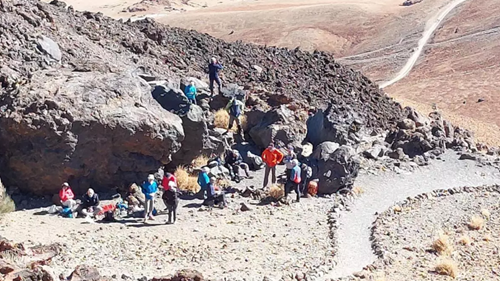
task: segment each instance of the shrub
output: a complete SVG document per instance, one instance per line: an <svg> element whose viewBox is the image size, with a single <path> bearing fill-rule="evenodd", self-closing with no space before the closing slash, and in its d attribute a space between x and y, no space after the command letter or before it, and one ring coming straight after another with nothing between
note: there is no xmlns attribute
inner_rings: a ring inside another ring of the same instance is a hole
<svg viewBox="0 0 500 281"><path fill-rule="evenodd" d="M483 228L485 223L483 218L478 216L472 216L471 220L468 225L468 227L472 230L479 230Z"/></svg>
<svg viewBox="0 0 500 281"><path fill-rule="evenodd" d="M215 112L214 121L214 125L216 128L220 128L227 129L229 125L229 116L228 112L224 109L219 109L219 110ZM241 125L243 130L247 130L247 118L245 114L242 114L240 117ZM231 130L232 131L237 131L237 127L235 123Z"/></svg>
<svg viewBox="0 0 500 281"><path fill-rule="evenodd" d="M458 243L462 245L467 246L471 244L471 239L469 237L464 235L465 236L463 236L459 239Z"/></svg>
<svg viewBox="0 0 500 281"><path fill-rule="evenodd" d="M193 176L189 174L187 169L183 166L178 166L175 171L174 174L177 180L178 186L180 190L194 192L194 193L198 192L200 188L197 182L197 177Z"/></svg>
<svg viewBox="0 0 500 281"><path fill-rule="evenodd" d="M481 212L482 216L486 218L487 219L489 219L491 215L490 211L486 209L482 209Z"/></svg>
<svg viewBox="0 0 500 281"><path fill-rule="evenodd" d="M439 235L438 239L435 240L432 245L433 250L437 252L437 253L441 255L450 254L453 250L451 245L449 241L449 236L444 234L440 234L442 235Z"/></svg>
<svg viewBox="0 0 500 281"><path fill-rule="evenodd" d="M194 159L191 163L192 167L196 168L200 168L207 165L208 160L209 162L209 157L205 155L200 155Z"/></svg>
<svg viewBox="0 0 500 281"><path fill-rule="evenodd" d="M359 196L365 192L363 188L358 186L355 186L352 190L353 194L357 195L358 196Z"/></svg>
<svg viewBox="0 0 500 281"><path fill-rule="evenodd" d="M14 202L7 193L3 192L3 194L0 194L0 199L1 197L0 204L0 214L2 214L11 212L15 211L15 204Z"/></svg>
<svg viewBox="0 0 500 281"><path fill-rule="evenodd" d="M284 187L276 184L275 184L271 186L268 195L269 193L269 196L277 200L280 200L284 195Z"/></svg>
<svg viewBox="0 0 500 281"><path fill-rule="evenodd" d="M435 270L438 274L442 275L446 275L452 277L452 278L456 278L458 270L456 264L453 260L447 259L439 261L435 268Z"/></svg>

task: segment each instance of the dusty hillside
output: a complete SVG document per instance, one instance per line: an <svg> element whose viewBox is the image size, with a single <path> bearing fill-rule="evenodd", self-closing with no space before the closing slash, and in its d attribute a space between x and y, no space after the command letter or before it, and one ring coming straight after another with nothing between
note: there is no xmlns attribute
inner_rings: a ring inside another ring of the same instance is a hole
<svg viewBox="0 0 500 281"><path fill-rule="evenodd" d="M407 78L385 90L397 98L421 108L428 112L434 104L456 123L473 129L479 138L493 144L498 144L500 137L500 118L497 107L500 102L498 75L500 75L500 20L498 16L500 9L496 1L489 0L467 1L453 16L448 19L437 33L416 67Z"/></svg>

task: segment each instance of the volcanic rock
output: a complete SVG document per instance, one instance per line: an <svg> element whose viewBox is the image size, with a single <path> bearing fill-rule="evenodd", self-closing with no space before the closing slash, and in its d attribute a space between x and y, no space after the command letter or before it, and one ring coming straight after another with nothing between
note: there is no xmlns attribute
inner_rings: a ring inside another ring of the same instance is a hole
<svg viewBox="0 0 500 281"><path fill-rule="evenodd" d="M335 143L329 142L324 142L317 147L312 156L315 161L313 165L317 167L317 173L316 178L319 178L318 193L331 194L343 189L350 189L359 172L360 164L359 160L355 157L354 152L351 147L345 146L338 147Z"/></svg>
<svg viewBox="0 0 500 281"><path fill-rule="evenodd" d="M99 281L101 278L100 273L95 268L85 265L78 265L68 278L68 281Z"/></svg>

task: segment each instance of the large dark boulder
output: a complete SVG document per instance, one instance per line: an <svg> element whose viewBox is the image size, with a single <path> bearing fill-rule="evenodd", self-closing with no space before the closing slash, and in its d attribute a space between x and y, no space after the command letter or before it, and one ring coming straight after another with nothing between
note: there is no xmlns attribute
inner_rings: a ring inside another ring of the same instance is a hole
<svg viewBox="0 0 500 281"><path fill-rule="evenodd" d="M282 145L292 145L299 148L306 134L306 129L305 122L297 119L295 112L289 109L284 104L279 107L271 110L264 114L260 122L250 129L249 134L255 144L261 148L267 147L272 140Z"/></svg>
<svg viewBox="0 0 500 281"><path fill-rule="evenodd" d="M157 170L159 166L170 162L173 153L179 150L180 142L184 139L181 118L162 109L152 97L150 87L138 77L130 73L68 73L60 71L39 72L31 78L31 82L2 96L0 115L0 165L5 183L10 186L16 186L25 192L33 192L39 194L51 194L57 192L63 182L68 181L77 192L82 192L90 186L97 189L112 188L129 182L142 180L149 172Z"/></svg>
<svg viewBox="0 0 500 281"><path fill-rule="evenodd" d="M360 161L356 158L354 150L348 146L340 146L336 143L330 142L325 142L317 146L312 156L312 160L315 172L315 177L319 179L318 190L319 193L327 194L331 194L343 189L351 189L355 179L357 177L360 167Z"/></svg>
<svg viewBox="0 0 500 281"><path fill-rule="evenodd" d="M330 103L325 110L319 110L307 120L307 135L306 139L314 145L318 145L323 142L327 141L334 142L341 144L347 144L356 140L356 133L360 131L364 126L364 122L360 115L348 105L342 106L338 106Z"/></svg>

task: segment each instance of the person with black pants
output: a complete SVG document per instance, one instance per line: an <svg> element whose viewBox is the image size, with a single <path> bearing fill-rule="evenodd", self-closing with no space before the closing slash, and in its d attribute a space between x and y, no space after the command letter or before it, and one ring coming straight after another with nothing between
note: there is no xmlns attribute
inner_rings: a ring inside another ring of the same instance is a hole
<svg viewBox="0 0 500 281"><path fill-rule="evenodd" d="M163 194L162 198L167 208L168 214L168 219L167 224L174 224L176 220L176 211L179 203L177 185L172 180L169 184L168 189L165 190Z"/></svg>

